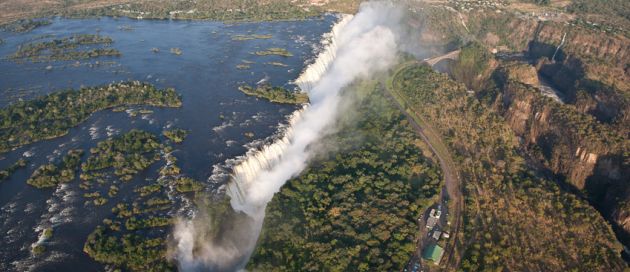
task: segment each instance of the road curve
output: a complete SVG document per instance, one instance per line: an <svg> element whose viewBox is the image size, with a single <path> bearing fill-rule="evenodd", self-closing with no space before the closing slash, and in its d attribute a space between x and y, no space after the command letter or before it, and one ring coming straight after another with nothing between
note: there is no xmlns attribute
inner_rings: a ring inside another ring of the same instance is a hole
<svg viewBox="0 0 630 272"><path fill-rule="evenodd" d="M436 156L444 176L445 185L450 201L455 205L450 205L449 209L454 215L454 220L450 239L445 250L446 255L442 262L446 271L456 270L459 265L459 258L454 257L460 234L462 223L462 213L464 204L462 195L461 178L457 169L448 150L441 140L439 136L427 122L416 112L411 109L407 109L404 104L409 104L395 88L393 83L398 73L411 65L418 65L418 61L410 61L399 66L386 84L385 92L388 98L392 100L396 106L405 116L418 134ZM440 199L438 203L442 202L442 194L440 194ZM422 236L417 243L422 243Z"/></svg>

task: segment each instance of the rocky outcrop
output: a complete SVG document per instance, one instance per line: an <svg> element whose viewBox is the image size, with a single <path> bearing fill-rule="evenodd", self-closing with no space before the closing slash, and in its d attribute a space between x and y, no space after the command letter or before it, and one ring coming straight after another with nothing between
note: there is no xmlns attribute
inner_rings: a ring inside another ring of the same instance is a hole
<svg viewBox="0 0 630 272"><path fill-rule="evenodd" d="M519 82L527 85L534 86L539 86L540 82L538 76L538 72L535 67L524 63L517 62L511 63L506 64L503 68L507 76L507 80Z"/></svg>
<svg viewBox="0 0 630 272"><path fill-rule="evenodd" d="M629 154L630 142L625 136L617 133L613 127L598 122L590 116L579 112L575 106L559 104L540 94L538 90L524 84L510 80L500 83L502 91L497 97L499 101L494 103L495 107L504 117L506 121L521 139L524 147L558 177L580 191L617 225L630 235L630 212L625 211L630 201L630 193L618 194L630 190L630 181L626 178L630 175Z"/></svg>
<svg viewBox="0 0 630 272"><path fill-rule="evenodd" d="M553 62L546 58L540 58L537 62L536 67L543 76L548 79L563 93L566 103L573 104L582 113L590 114L603 123L613 124L619 130L628 133L630 126L630 102L627 97L620 91L599 81L593 80L587 78L588 72L586 72L584 63L579 59L572 57L568 57L561 62Z"/></svg>

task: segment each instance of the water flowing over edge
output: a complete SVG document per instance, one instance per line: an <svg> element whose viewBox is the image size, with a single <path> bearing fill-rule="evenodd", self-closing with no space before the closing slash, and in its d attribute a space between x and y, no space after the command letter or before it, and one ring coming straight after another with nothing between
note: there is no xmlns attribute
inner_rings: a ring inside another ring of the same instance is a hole
<svg viewBox="0 0 630 272"><path fill-rule="evenodd" d="M227 185L227 194L232 198L233 208L235 203L243 202L244 198L242 191L243 186L246 186L255 180L262 171L270 169L280 160L290 144L293 133L293 126L301 120L303 112L307 110L308 104L294 112L289 119L288 125L284 130L280 132L282 136L277 138L275 141L259 149L257 148L250 149L244 158L237 163L233 168L230 180ZM340 31L351 21L353 15L340 15L339 21L332 28L330 32L324 34L320 45L321 51L316 57L314 62L308 65L300 75L294 82L303 91L310 92L314 86L326 72L335 58L337 53L338 45L337 38ZM263 218L255 218L260 220Z"/></svg>
<svg viewBox="0 0 630 272"><path fill-rule="evenodd" d="M278 133L282 135L273 142L263 146L260 150L256 147L251 148L241 161L233 167L232 173L230 176L230 180L227 186L227 193L234 201L243 202L243 194L240 188L256 178L258 173L263 170L271 168L275 163L279 161L289 145L293 132L293 125L297 123L301 118L301 116L308 106L306 104L302 109L296 110L290 117L287 126Z"/></svg>
<svg viewBox="0 0 630 272"><path fill-rule="evenodd" d="M331 31L323 35L320 47L323 49L318 55L314 62L309 65L304 70L294 82L301 90L308 93L325 73L328 69L336 56L338 47L338 37L341 30L350 22L354 15L342 14L336 24L332 27Z"/></svg>
<svg viewBox="0 0 630 272"><path fill-rule="evenodd" d="M280 161L291 144L295 125L300 122L310 105L306 105L289 115L287 125L279 124L279 132L261 141L256 141L247 145L249 149L245 155L226 160L223 165L214 165L213 172L208 181L212 185L208 189L209 197L220 198L220 196L226 194L231 197L231 202L233 209L243 211L234 207L245 202L243 188L252 184L259 178L260 173L270 169ZM175 257L178 261L180 270L189 271L200 271L209 258L214 267L220 270L227 267L219 263L225 262L234 269L234 260L246 261L256 243L264 217L264 213L247 213L253 220L250 230L251 237L243 237L249 245L245 252L234 247L225 248L221 247L207 246L208 250L215 251L205 260L197 260L193 253L195 246L195 225L192 221L197 217L198 209L193 208L184 216L185 220L179 220L174 229L174 238L176 242ZM339 32L349 23L354 15L339 15L339 20L335 23L330 32L324 34L319 45L313 49L315 53L319 52L313 62L306 67L297 79L293 83L309 94L316 83L320 80L336 57ZM244 264L235 264L242 267Z"/></svg>

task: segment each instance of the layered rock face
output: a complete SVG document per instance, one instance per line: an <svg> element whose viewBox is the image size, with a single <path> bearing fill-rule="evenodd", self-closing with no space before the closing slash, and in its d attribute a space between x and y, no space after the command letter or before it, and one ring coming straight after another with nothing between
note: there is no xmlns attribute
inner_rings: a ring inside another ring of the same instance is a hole
<svg viewBox="0 0 630 272"><path fill-rule="evenodd" d="M478 70L476 74L452 73L453 78L476 90L479 98L493 105L504 117L516 134L521 137L523 147L543 164L548 170L587 197L617 228L626 244L630 242L630 157L630 39L622 34L611 34L577 25L549 21L543 22L507 13L472 11L467 12L435 8L425 8L423 16L428 20L416 19L411 21L426 39L419 39L419 44L447 45L451 42L462 44L472 40L482 44L488 52L495 51L524 55L525 59L535 65L514 65L501 62L497 71L489 77L488 70L494 70L497 65L490 62L481 66L461 64L483 61L483 53L475 54L472 62L458 61L454 65L460 65L463 71ZM559 103L541 94L539 89L538 74L560 91L565 104ZM489 83L496 83L496 89L491 84L483 85L483 80Z"/></svg>
<svg viewBox="0 0 630 272"><path fill-rule="evenodd" d="M563 105L541 95L537 89L519 82L511 80L503 84L503 92L497 96L496 107L514 131L522 140L524 147L558 177L582 192L606 215L617 225L630 234L630 212L627 211L630 194L624 192L630 191L630 183L627 178L630 174L630 166L628 162L629 141L620 137L612 127L598 122L590 116L581 113L572 105Z"/></svg>

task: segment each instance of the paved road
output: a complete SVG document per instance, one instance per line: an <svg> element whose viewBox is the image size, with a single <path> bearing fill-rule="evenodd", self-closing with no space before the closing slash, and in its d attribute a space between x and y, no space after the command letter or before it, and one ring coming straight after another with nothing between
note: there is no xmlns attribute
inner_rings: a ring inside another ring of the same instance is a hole
<svg viewBox="0 0 630 272"><path fill-rule="evenodd" d="M422 118L417 112L411 110L407 111L406 109L395 96L401 99L405 99L399 95L391 84L386 84L386 94L396 105L400 111L404 114L418 134L437 157L444 176L445 185L447 194L441 193L438 203L445 203L445 196L449 198L450 203L454 203L449 210L453 214L454 222L452 222L451 237L448 242L442 262L445 266L445 270L449 271L457 268L460 260L455 255L455 248L458 243L462 222L463 199L461 191L461 180L451 156L439 136ZM417 255L412 258L418 258L424 245L426 236L426 229L421 221L419 233L421 236L417 240ZM418 64L414 61L402 65L397 71L401 70L408 66ZM425 267L424 271L428 271Z"/></svg>

